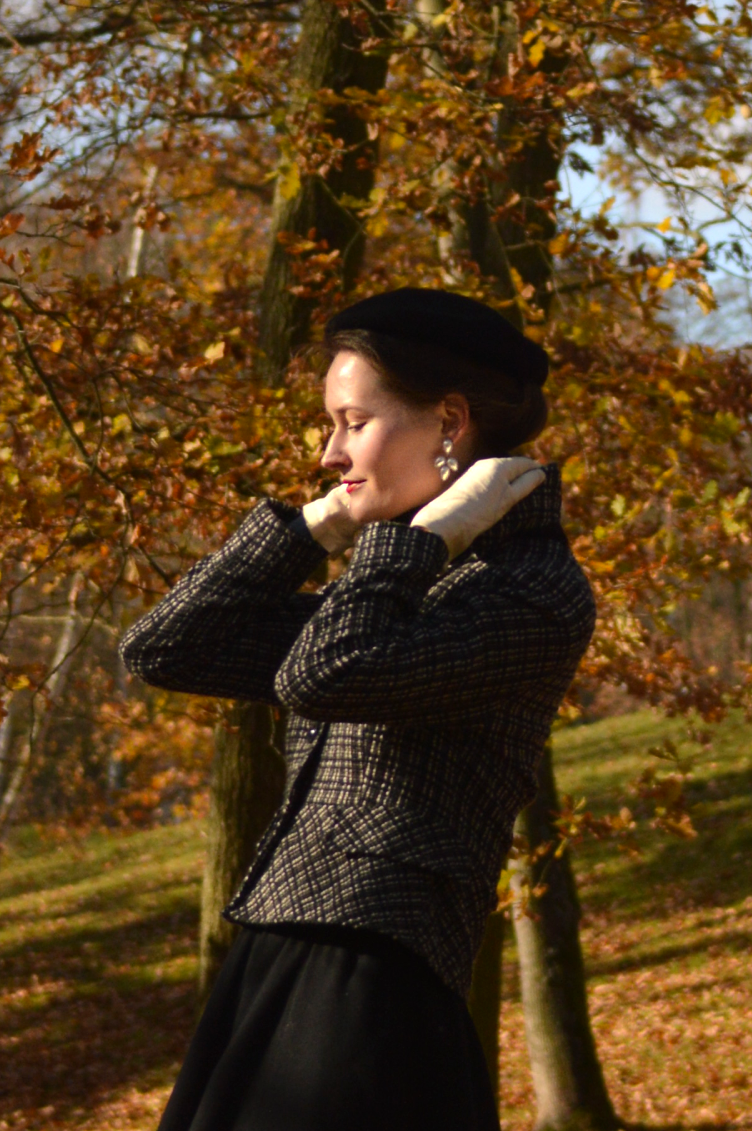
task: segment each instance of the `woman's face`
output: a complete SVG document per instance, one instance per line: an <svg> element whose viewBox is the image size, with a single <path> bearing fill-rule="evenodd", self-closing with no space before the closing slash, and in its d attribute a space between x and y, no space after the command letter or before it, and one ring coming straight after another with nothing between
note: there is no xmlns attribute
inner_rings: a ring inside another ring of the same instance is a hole
<svg viewBox="0 0 752 1131"><path fill-rule="evenodd" d="M442 482L434 461L442 452L446 414L443 404L425 408L408 405L383 386L378 373L366 360L354 352L342 351L336 355L325 377L325 408L333 423L333 429L321 461L324 467L340 472L341 481L352 484L348 491L351 515L359 524L393 518L434 498L449 484Z"/></svg>

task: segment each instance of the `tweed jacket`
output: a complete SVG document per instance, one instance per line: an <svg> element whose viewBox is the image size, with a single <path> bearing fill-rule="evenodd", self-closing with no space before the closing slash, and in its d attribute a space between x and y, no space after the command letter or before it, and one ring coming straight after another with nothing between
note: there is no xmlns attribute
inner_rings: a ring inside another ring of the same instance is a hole
<svg viewBox="0 0 752 1131"><path fill-rule="evenodd" d="M129 671L158 686L186 692L260 701L289 707L286 741L287 780L282 804L264 836L245 880L225 911L226 918L243 924L310 923L365 927L393 937L423 956L449 987L466 995L486 916L495 904L495 886L510 845L514 818L536 793L536 766L555 715L594 629L593 596L562 531L560 481L556 465L546 466L546 481L451 562L439 535L395 520L369 523L360 532L348 568L340 578L316 592L297 591L327 553L313 538L289 528L301 511L277 500L262 499L222 548L199 562L122 640L121 654Z"/></svg>

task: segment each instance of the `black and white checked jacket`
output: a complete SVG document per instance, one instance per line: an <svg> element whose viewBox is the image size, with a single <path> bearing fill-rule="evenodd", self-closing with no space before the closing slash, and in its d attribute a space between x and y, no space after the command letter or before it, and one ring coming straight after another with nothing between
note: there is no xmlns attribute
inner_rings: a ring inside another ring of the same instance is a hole
<svg viewBox="0 0 752 1131"><path fill-rule="evenodd" d="M296 591L327 554L311 537L289 528L301 511L277 500L262 499L222 548L197 563L167 596L125 634L120 651L128 669L150 683L184 692L285 704L290 710L286 740L287 780L284 799L239 890L224 914L246 925L291 922L363 926L396 938L423 956L447 984L464 995L517 815L536 793L536 766L557 710L591 637L596 613L590 587L569 549L560 524L560 481L556 465L546 466L546 481L448 565L446 545L438 535L397 521L376 521L362 529L345 574L316 593Z"/></svg>

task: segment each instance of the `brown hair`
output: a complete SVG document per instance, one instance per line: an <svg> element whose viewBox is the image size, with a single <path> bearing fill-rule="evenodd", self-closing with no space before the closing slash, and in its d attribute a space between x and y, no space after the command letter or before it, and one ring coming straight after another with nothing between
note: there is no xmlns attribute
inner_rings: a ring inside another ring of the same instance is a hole
<svg viewBox="0 0 752 1131"><path fill-rule="evenodd" d="M385 386L406 403L421 407L437 404L448 393L462 393L467 399L471 416L478 432L480 450L475 458L504 455L536 437L545 428L548 412L547 401L539 384L523 374L509 375L500 370L473 362L440 346L401 339L368 330L343 330L326 337L323 343L323 353L329 364L340 351L352 351L367 360L379 374Z"/></svg>

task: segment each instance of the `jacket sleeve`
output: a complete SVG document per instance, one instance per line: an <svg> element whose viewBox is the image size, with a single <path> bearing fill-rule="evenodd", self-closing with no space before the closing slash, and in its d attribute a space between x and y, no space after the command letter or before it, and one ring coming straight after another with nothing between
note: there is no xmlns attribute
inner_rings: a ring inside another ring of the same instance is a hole
<svg viewBox="0 0 752 1131"><path fill-rule="evenodd" d="M288 521L299 514L298 510L282 502L263 499L221 549L198 562L157 605L126 632L120 644L120 655L129 671L151 684L169 689L199 694L277 703L273 680L281 661L322 599L317 593L299 593L295 591L328 554L308 533L291 531Z"/></svg>
<svg viewBox="0 0 752 1131"><path fill-rule="evenodd" d="M419 528L378 521L363 529L349 566L298 637L277 674L276 687L280 700L302 715L314 719L383 723L452 723L480 715L539 679L563 678L562 696L588 643L594 625L594 605L588 584L565 544L558 540L523 542L509 552L504 563L469 572L438 601L424 601L448 555L441 537Z"/></svg>

